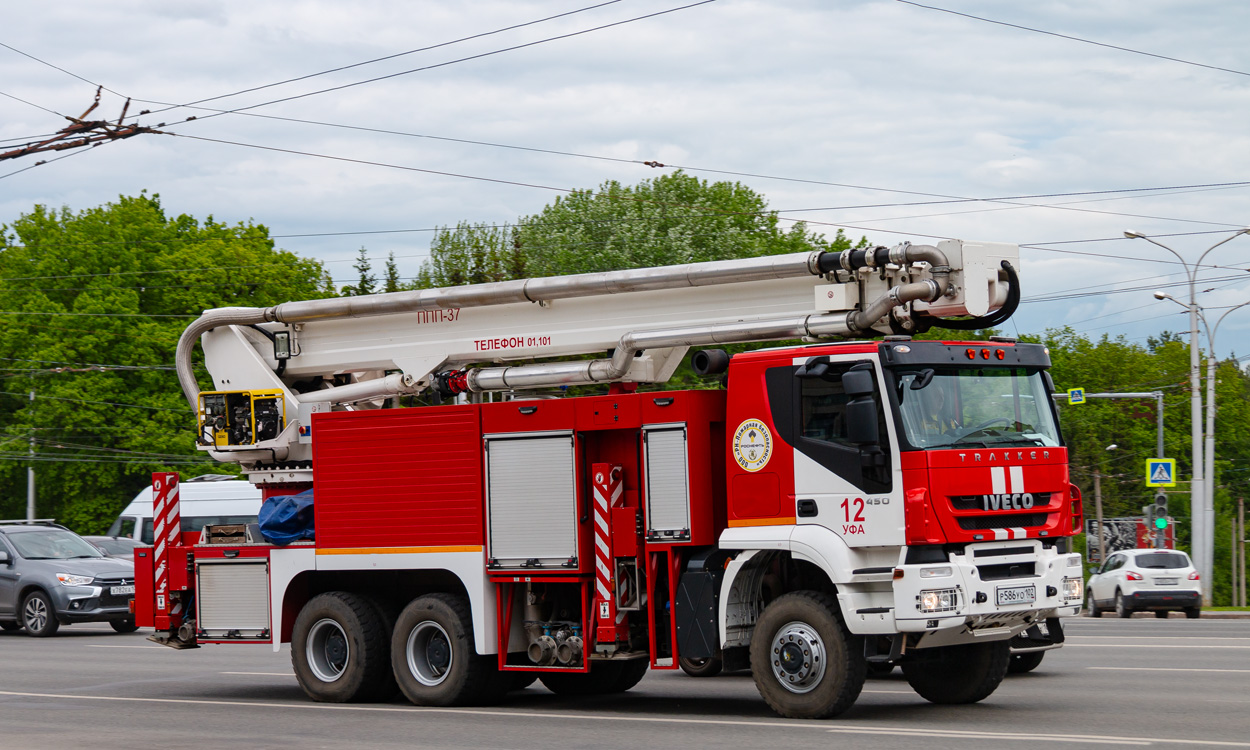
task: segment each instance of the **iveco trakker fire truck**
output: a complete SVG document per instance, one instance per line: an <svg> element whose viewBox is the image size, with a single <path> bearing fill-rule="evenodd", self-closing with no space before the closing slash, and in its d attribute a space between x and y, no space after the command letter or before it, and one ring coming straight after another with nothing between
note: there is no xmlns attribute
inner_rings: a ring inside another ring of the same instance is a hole
<svg viewBox="0 0 1250 750"><path fill-rule="evenodd" d="M264 527L212 527L184 533L178 524L177 475L155 475L157 544L137 555L137 619L167 645L289 643L297 680L314 701L360 701L402 694L419 706L490 702L537 679L557 694L608 694L631 689L649 670L715 663L750 670L767 705L786 717L829 718L854 704L870 666L900 665L912 688L931 702L968 704L992 694L1007 669L1010 638L1045 648L1062 640L1061 617L1080 612L1081 562L1068 543L1081 526L1081 509L1052 404L1047 349L1001 337L979 342L914 340L927 327L982 328L1003 322L1019 302L1017 246L944 240L940 243L806 253L207 311L186 329L176 350L180 383L199 414L199 447L218 460L236 463L272 504L311 497L305 537L277 545ZM647 390L670 379L689 348L764 340L802 343L735 354L700 348L692 360L707 389ZM191 365L197 341L213 384L202 391ZM598 385L597 395L556 397L569 387Z"/></svg>

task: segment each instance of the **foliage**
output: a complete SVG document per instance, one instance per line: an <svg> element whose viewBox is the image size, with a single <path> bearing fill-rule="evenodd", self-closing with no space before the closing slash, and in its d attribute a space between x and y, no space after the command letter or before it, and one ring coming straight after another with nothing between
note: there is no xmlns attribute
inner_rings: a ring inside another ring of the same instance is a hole
<svg viewBox="0 0 1250 750"><path fill-rule="evenodd" d="M101 532L156 470L178 470L189 476L228 469L202 457L193 447L195 416L181 394L173 368L173 350L183 328L204 309L225 306L251 306L324 296L329 281L320 264L274 248L265 226L251 223L228 225L210 217L202 222L188 215L167 216L157 196L140 195L76 213L39 206L0 229L0 284L6 296L0 312L0 518L25 516L27 452L34 446L38 516L57 518L79 532Z"/></svg>
<svg viewBox="0 0 1250 750"><path fill-rule="evenodd" d="M1178 478L1192 476L1188 339L1166 332L1140 346L1121 337L1090 339L1065 328L1049 330L1039 337L1024 337L1048 345L1053 365L1051 373L1059 393L1080 386L1088 393L1161 391L1164 395L1164 457L1176 458ZM1095 514L1094 473L1100 473L1104 517L1138 517L1155 492L1144 482L1146 458L1156 457L1156 416L1154 399L1092 399L1074 407L1061 400L1059 407L1061 426L1069 449L1072 479L1083 493L1087 518ZM1216 505L1214 601L1229 601L1231 525L1238 497L1250 494L1250 376L1232 359L1220 363L1216 371ZM1176 520L1178 547L1190 549L1191 537L1189 481L1168 490L1170 515ZM1204 366L1202 392L1205 400L1206 384Z"/></svg>
<svg viewBox="0 0 1250 750"><path fill-rule="evenodd" d="M362 296L377 293L377 277L373 273L367 250L362 246L358 251L358 258L352 267L358 272L358 282L353 285L344 285L340 291L341 296Z"/></svg>

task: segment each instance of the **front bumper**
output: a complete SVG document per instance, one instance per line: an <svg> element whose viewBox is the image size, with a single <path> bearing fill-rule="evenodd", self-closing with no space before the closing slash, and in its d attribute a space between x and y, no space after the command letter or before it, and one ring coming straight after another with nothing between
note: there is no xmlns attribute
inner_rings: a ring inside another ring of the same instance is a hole
<svg viewBox="0 0 1250 750"><path fill-rule="evenodd" d="M902 564L896 569L893 580L895 625L899 633L923 633L919 646L933 646L1010 638L1041 621L1080 613L1083 591L1080 554L1059 552L1035 539L970 544L960 553L951 553L945 563ZM921 570L932 572L950 571L948 576L921 578ZM936 598L941 606L936 609L925 609ZM933 591L944 592L935 598Z"/></svg>
<svg viewBox="0 0 1250 750"><path fill-rule="evenodd" d="M108 592L109 585L65 586L58 590L53 590L52 597L57 619L64 624L75 623L100 622L128 620L134 617L129 605L134 595L114 595Z"/></svg>

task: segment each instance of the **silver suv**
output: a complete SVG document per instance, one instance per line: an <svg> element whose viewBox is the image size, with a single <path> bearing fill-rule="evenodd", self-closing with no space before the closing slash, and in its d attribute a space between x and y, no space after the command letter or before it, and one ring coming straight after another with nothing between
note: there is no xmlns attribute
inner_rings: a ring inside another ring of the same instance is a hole
<svg viewBox="0 0 1250 750"><path fill-rule="evenodd" d="M134 562L106 556L94 546L66 528L49 522L0 521L0 628L11 631L24 627L30 636L45 637L54 635L61 624L106 621L118 632L127 633L137 630L130 603L134 596Z"/></svg>

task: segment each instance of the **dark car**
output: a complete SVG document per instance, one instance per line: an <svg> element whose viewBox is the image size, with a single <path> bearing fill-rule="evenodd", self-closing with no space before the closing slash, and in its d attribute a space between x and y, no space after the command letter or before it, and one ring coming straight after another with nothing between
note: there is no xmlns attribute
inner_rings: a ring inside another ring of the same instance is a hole
<svg viewBox="0 0 1250 750"><path fill-rule="evenodd" d="M144 546L143 542L129 537L99 536L88 535L83 537L107 555L113 557L127 559L133 561L134 549L140 546Z"/></svg>
<svg viewBox="0 0 1250 750"><path fill-rule="evenodd" d="M130 603L134 595L134 566L132 561L107 556L89 542L66 528L50 523L0 522L0 628L13 631L24 627L29 635L39 637L54 636L61 624L88 622L107 622L118 632L132 632L137 629Z"/></svg>

